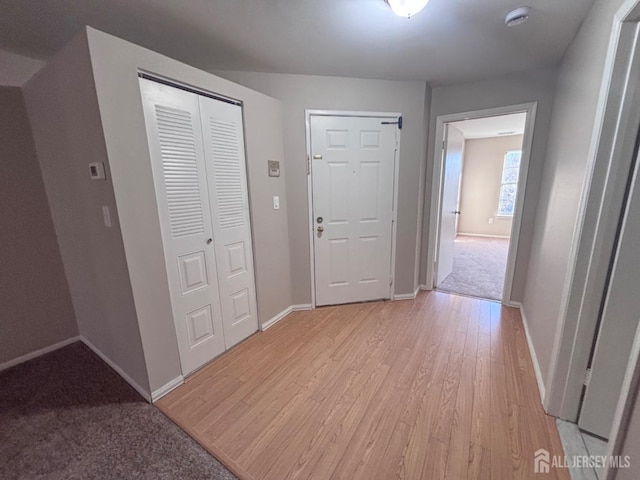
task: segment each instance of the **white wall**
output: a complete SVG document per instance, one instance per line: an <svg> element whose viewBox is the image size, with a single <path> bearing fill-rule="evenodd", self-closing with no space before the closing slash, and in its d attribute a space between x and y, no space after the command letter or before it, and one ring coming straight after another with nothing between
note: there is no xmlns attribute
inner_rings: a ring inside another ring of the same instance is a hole
<svg viewBox="0 0 640 480"><path fill-rule="evenodd" d="M43 60L35 59L0 49L0 85L7 86L21 86L29 80L45 63Z"/></svg>
<svg viewBox="0 0 640 480"><path fill-rule="evenodd" d="M51 59L45 67L25 85L24 93L43 179L74 307L79 333L83 336L123 371L144 391L148 391L149 386L129 278L112 183L100 120L86 38L82 33ZM108 181L90 181L88 162L101 161L105 163ZM110 207L113 228L106 228L102 222L102 205Z"/></svg>
<svg viewBox="0 0 640 480"><path fill-rule="evenodd" d="M523 135L507 136L466 140L465 146L460 198L460 213L458 225L458 233L463 234L497 236L510 237L512 222L513 217L501 217L497 215L500 194L505 152L522 149ZM494 223L489 223L490 218Z"/></svg>
<svg viewBox="0 0 640 480"><path fill-rule="evenodd" d="M78 334L73 308L50 212L23 96L18 87L0 87L0 184L0 223L2 230L0 237L0 303L2 311L0 315L0 365L74 337Z"/></svg>
<svg viewBox="0 0 640 480"><path fill-rule="evenodd" d="M538 101L538 107L529 169L519 245L515 270L512 298L515 302L523 298L533 231L533 224L536 214L540 184L545 155L555 88L556 74L555 69L544 69L535 71L493 78L478 82L434 88L432 94L429 134L429 146L427 150L427 173L425 200L425 215L429 215L434 157L436 121L438 116ZM422 238L421 271L421 282L425 282L426 273L427 253L432 246L427 245L429 237L429 222L425 220Z"/></svg>
<svg viewBox="0 0 640 480"><path fill-rule="evenodd" d="M351 78L220 71L216 74L282 100L284 120L285 155L287 166L287 191L290 200L288 206L293 297L295 304L307 304L311 302L311 286L309 233L310 225L308 206L305 125L305 109L389 112L403 113L404 125L401 138L400 157L396 266L395 275L395 294L412 294L417 287L418 264L416 260L419 247L418 241L421 216L420 198L423 191L425 117L424 106L430 95L430 89L425 82L412 82L371 80Z"/></svg>
<svg viewBox="0 0 640 480"><path fill-rule="evenodd" d="M588 171L592 156L591 145L600 95L605 61L614 15L623 0L600 0L594 4L587 18L566 53L561 65L550 128L547 156L542 180L526 284L526 292L523 303L533 344L547 388L550 382L549 374L553 347L559 325L564 323L563 305L567 296L567 289L574 272L569 259L576 239L582 234L576 230L580 203L588 178Z"/></svg>
<svg viewBox="0 0 640 480"><path fill-rule="evenodd" d="M177 353L175 330L171 313L167 278L141 98L137 76L140 69L240 100L243 104L256 277L259 321L263 323L292 304L287 214L286 165L281 164L281 178L268 178L267 160L283 159L280 104L277 100L104 33L88 28L87 32L100 115L111 173L137 317L152 392L178 377L181 371ZM276 211L271 208L272 195L280 195L281 209Z"/></svg>

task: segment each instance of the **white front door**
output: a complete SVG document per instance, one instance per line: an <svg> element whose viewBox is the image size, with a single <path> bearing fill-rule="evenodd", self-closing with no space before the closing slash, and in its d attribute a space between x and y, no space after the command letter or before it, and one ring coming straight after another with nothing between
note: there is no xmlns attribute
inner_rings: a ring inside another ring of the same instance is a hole
<svg viewBox="0 0 640 480"><path fill-rule="evenodd" d="M317 305L328 305L391 298L391 266L394 196L394 178L398 128L394 125L384 124L389 118L326 116L312 115L310 119L311 137L313 217L311 221L314 240L315 288Z"/></svg>
<svg viewBox="0 0 640 480"><path fill-rule="evenodd" d="M258 326L251 232L250 223L243 129L242 110L240 106L201 96L199 96L204 142L204 149L213 223L215 253L216 254L225 342L228 349L258 330Z"/></svg>
<svg viewBox="0 0 640 480"><path fill-rule="evenodd" d="M453 272L454 243L457 233L457 222L459 202L459 194L464 144L464 135L454 126L447 123L444 152L441 209L438 244L437 265L435 283L437 287Z"/></svg>
<svg viewBox="0 0 640 480"><path fill-rule="evenodd" d="M187 375L226 350L225 346L213 241L213 233L207 182L198 96L194 94L144 79L140 79L144 110L163 240L172 307L183 374Z"/></svg>

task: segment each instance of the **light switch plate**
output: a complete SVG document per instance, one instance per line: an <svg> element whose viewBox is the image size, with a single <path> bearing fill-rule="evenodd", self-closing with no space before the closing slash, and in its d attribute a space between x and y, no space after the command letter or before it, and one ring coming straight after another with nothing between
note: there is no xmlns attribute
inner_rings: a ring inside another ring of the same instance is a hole
<svg viewBox="0 0 640 480"><path fill-rule="evenodd" d="M112 227L112 223L110 213L109 207L107 206L102 206L102 210L104 225L107 227Z"/></svg>
<svg viewBox="0 0 640 480"><path fill-rule="evenodd" d="M275 210L279 210L280 208L279 196L273 196L273 209Z"/></svg>

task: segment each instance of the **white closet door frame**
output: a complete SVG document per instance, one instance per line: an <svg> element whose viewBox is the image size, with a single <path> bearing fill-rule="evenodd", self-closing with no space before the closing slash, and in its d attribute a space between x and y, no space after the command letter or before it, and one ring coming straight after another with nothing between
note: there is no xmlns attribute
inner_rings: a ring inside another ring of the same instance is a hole
<svg viewBox="0 0 640 480"><path fill-rule="evenodd" d="M305 114L307 164L308 219L309 239L310 274L311 280L311 307L316 309L316 295L314 253L314 237L315 231L313 219L313 185L311 171L311 116L330 116L387 118L391 122L396 122L402 113L386 112L348 111L334 110L316 110L306 109ZM397 129L397 137L398 147L395 154L394 163L393 207L392 218L391 269L392 284L390 287L390 298L394 299L395 278L397 221L398 188L399 166L399 160L401 137L401 129Z"/></svg>

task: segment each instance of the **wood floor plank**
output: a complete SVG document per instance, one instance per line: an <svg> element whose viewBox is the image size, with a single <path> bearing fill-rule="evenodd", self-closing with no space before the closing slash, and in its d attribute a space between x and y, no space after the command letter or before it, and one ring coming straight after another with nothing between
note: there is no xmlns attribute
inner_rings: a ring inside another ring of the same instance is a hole
<svg viewBox="0 0 640 480"><path fill-rule="evenodd" d="M286 415L279 414L290 402L294 406L298 405L302 400L307 398L301 387L294 383L290 383L281 389L276 390L262 402L248 409L231 425L217 435L214 442L217 446L223 447L232 458L237 458L244 452L248 450L257 436L268 429L274 421L281 422Z"/></svg>
<svg viewBox="0 0 640 480"><path fill-rule="evenodd" d="M466 475L467 480L491 480L491 465L490 450L472 443L469 450L468 470Z"/></svg>
<svg viewBox="0 0 640 480"><path fill-rule="evenodd" d="M490 449L491 445L491 405L490 401L491 395L491 379L490 340L489 335L479 334L478 348L476 358L476 368L473 387L472 427L471 436L472 442L485 449Z"/></svg>
<svg viewBox="0 0 640 480"><path fill-rule="evenodd" d="M432 437L429 440L426 452L425 453L425 460L421 476L415 478L430 479L446 479L446 468L448 461L449 449L447 444Z"/></svg>
<svg viewBox="0 0 640 480"><path fill-rule="evenodd" d="M430 443L433 422L438 414L437 403L431 399L440 397L442 387L442 383L435 383L427 386L418 415L412 426L412 430L407 443L403 451L400 468L400 478L409 480L413 479L422 478L422 474L426 460L425 452L426 453Z"/></svg>
<svg viewBox="0 0 640 480"><path fill-rule="evenodd" d="M476 369L476 360L474 356L470 355L465 355L463 359L460 381L460 386L457 392L454 415L449 444L447 471L447 478L458 478L462 479L466 478L469 465L471 441L473 403L474 395L473 388Z"/></svg>
<svg viewBox="0 0 640 480"><path fill-rule="evenodd" d="M509 405L506 398L506 382L503 368L501 364L495 361L491 361L491 394L490 398L491 408L490 436L491 462L491 478L511 478L513 475L511 439L509 435L510 423L510 412Z"/></svg>
<svg viewBox="0 0 640 480"><path fill-rule="evenodd" d="M399 420L396 425L389 442L388 446L376 466L376 474L368 478L381 478L386 479L401 478L401 474L403 465L403 452L406 445L411 434L411 426Z"/></svg>
<svg viewBox="0 0 640 480"><path fill-rule="evenodd" d="M321 308L308 312L295 312L266 331L252 336L189 378L185 383L155 404L242 479L330 478L369 479L511 479L532 478L534 452L543 447L556 456L562 453L554 420L544 414L519 311L488 301L436 292L421 292L415 301L381 302ZM568 479L563 469L551 473L546 478Z"/></svg>
<svg viewBox="0 0 640 480"><path fill-rule="evenodd" d="M388 374L389 368L381 367L374 371L345 415L335 415L331 422L324 422L321 429L315 432L312 441L307 443L307 449L303 451L297 462L285 477L281 477L274 472L270 472L271 478L330 478L330 477L342 454L350 443L357 427L362 420L368 413L368 408L375 400L380 387Z"/></svg>

